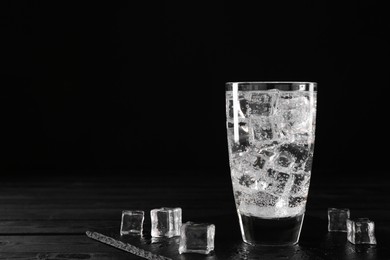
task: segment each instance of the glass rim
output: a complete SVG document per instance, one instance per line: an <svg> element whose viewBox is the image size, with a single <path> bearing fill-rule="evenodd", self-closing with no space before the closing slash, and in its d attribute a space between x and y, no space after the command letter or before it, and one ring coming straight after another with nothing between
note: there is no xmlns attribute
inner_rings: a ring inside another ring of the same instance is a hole
<svg viewBox="0 0 390 260"><path fill-rule="evenodd" d="M225 83L225 88L227 92L233 90L233 85L237 86L238 90L242 91L259 90L270 90L274 89L284 91L304 91L317 92L317 82L307 81L239 81L235 82L231 81Z"/></svg>

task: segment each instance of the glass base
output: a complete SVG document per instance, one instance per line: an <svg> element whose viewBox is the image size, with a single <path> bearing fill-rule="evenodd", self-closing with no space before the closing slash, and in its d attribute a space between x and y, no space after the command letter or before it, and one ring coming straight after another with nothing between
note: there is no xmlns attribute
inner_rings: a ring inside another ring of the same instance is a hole
<svg viewBox="0 0 390 260"><path fill-rule="evenodd" d="M238 213L242 237L243 241L251 245L276 246L289 246L294 245L298 243L302 225L304 217L304 214L292 217L282 218L269 219L259 218L252 216L248 216Z"/></svg>

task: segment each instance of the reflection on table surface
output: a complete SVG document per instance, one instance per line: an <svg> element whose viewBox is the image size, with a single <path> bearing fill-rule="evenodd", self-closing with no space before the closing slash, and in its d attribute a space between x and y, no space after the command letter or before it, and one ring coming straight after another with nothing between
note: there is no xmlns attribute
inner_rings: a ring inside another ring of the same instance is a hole
<svg viewBox="0 0 390 260"><path fill-rule="evenodd" d="M183 222L189 221L213 223L216 227L215 252L208 256L190 254L177 255L175 238L168 242L154 241L144 245L159 248L176 255L174 259L332 259L390 259L390 252L386 246L390 241L390 224L388 220L390 211L390 199L387 195L387 190L390 183L386 180L365 182L358 181L329 182L332 180L314 178L311 185L306 213L299 244L295 246L282 248L262 247L253 247L242 242L232 193L229 173L223 178L216 178L211 175L204 176L181 172L179 176L197 176L189 181L174 175L164 175L151 181L146 174L135 174L136 178L129 180L127 176L111 173L102 177L96 176L92 178L81 175L67 175L63 177L38 177L22 180L5 180L0 183L0 259L26 259L39 257L45 259L72 259L76 257L86 259L140 259L138 257L92 240L85 235L86 230L106 230L119 234L122 209L143 209L147 217L151 209L164 206L171 207L181 207L183 211ZM375 221L376 229L377 246L357 246L347 242L346 233L327 233L327 207L350 208L352 217L367 217ZM145 217L144 230L150 230L150 218Z"/></svg>

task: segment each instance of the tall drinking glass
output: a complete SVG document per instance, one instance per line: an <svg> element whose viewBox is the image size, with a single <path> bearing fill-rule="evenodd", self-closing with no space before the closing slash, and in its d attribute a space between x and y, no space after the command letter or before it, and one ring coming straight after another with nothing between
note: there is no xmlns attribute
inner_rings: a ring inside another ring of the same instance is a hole
<svg viewBox="0 0 390 260"><path fill-rule="evenodd" d="M257 245L293 245L298 243L304 216L310 181L314 147L316 111L317 84L312 82L233 82L226 84L226 110L229 156L232 184L242 237L246 243Z"/></svg>

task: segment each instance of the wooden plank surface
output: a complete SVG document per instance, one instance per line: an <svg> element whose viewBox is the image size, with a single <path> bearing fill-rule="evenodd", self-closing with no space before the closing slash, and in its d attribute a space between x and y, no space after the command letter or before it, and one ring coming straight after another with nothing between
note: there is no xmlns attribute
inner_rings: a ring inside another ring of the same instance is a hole
<svg viewBox="0 0 390 260"><path fill-rule="evenodd" d="M135 256L129 256L129 253L123 252L116 250L115 252L95 253L91 252L91 253L86 252L76 253L59 252L55 253L45 253L23 252L25 251L17 252L0 252L0 260L81 260L85 259L92 260L135 260L143 260L142 258Z"/></svg>
<svg viewBox="0 0 390 260"><path fill-rule="evenodd" d="M164 206L179 206L183 208L183 220L200 221L218 223L218 242L219 252L228 252L224 257L233 259L245 253L248 260L254 254L260 253L271 258L272 252L257 252L241 243L229 177L221 179L217 179L202 175L190 181L179 179L176 175L151 181L147 176L130 181L126 178L118 178L114 179L105 177L89 178L75 175L58 178L33 178L29 180L9 180L0 182L0 259L141 259L88 239L84 233L88 230L119 230L121 210L134 208L142 209L147 212L153 208ZM375 221L378 247L364 255L370 259L390 259L390 253L385 249L390 243L390 200L387 192L390 182L385 180L377 181L364 181L338 182L324 178L311 183L307 211L300 242L301 252L319 259L352 259L351 257L363 257L361 253L357 254L351 246L343 240L338 246L332 246L332 239L327 232L327 207L350 207L352 217L368 217ZM148 216L145 220L145 226L151 225ZM207 257L207 259L217 259L217 255ZM226 248L226 241L230 242L230 248ZM298 252L293 252L297 258ZM185 255L180 259L186 259Z"/></svg>

